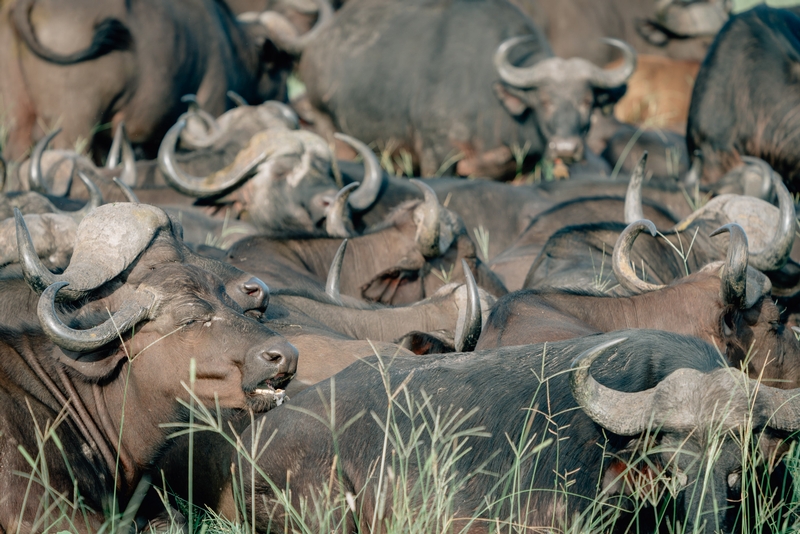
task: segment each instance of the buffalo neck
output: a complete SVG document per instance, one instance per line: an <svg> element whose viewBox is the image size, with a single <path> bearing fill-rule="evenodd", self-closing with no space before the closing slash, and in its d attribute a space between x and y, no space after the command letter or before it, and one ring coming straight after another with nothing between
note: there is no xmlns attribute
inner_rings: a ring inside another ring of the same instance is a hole
<svg viewBox="0 0 800 534"><path fill-rule="evenodd" d="M719 319L722 308L719 298L719 277L711 275L702 275L688 281L682 281L663 289L629 297L586 296L563 294L542 294L541 297L554 307L577 318L586 324L602 332L633 328L644 329L655 329L699 337L711 343L720 343L722 337L719 331Z"/></svg>

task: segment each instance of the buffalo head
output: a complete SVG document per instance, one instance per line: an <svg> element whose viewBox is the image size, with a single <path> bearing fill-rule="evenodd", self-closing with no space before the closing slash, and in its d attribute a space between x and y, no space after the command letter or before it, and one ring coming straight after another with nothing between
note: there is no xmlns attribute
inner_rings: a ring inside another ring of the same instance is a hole
<svg viewBox="0 0 800 534"><path fill-rule="evenodd" d="M206 177L191 176L181 169L175 160L175 144L186 124L182 119L167 132L159 152L159 165L169 183L184 194L197 197L223 197L235 201L256 227L265 232L274 232L290 230L312 232L319 230L338 190L333 177L331 167L332 155L327 143L316 134L298 130L266 130L254 135L229 166ZM362 156L366 165L364 183L350 196L349 203L353 209L363 210L372 205L379 193L383 178L379 163L370 149L362 143L348 136L340 135L340 138L351 144Z"/></svg>
<svg viewBox="0 0 800 534"><path fill-rule="evenodd" d="M648 441L656 446L648 453L648 469L665 471L673 482L678 514L686 532L731 532L736 509L731 503L741 500L743 460L749 454L748 443L757 443L764 460L775 461L774 454L781 444L781 436L800 429L800 389L784 390L762 384L735 369L723 366L706 373L693 369L678 369L649 390L635 392L622 392L603 386L591 376L590 365L606 350L624 340L625 338L604 343L583 353L574 360L570 384L574 398L589 417L608 431L621 436L635 436L639 446ZM624 468L619 473L608 470L603 481L606 491L625 491L629 474ZM754 433L752 442L747 433Z"/></svg>
<svg viewBox="0 0 800 534"><path fill-rule="evenodd" d="M535 38L532 36L522 36L508 39L499 46L494 57L495 67L502 81L494 86L495 93L511 115L521 120L528 113L534 113L541 137L545 140L545 158L551 160L561 158L570 161L581 161L584 156L584 138L590 127L590 118L593 108L612 104L623 95L626 82L634 72L636 65L636 54L632 47L617 39L606 39L605 42L622 49L625 59L624 64L614 70L605 70L583 59L575 58L565 60L557 57L549 57L527 67L516 67L509 60L508 56L511 49Z"/></svg>
<svg viewBox="0 0 800 534"><path fill-rule="evenodd" d="M37 311L43 330L61 350L59 361L90 380L108 380L127 360L133 363L132 372L156 391L173 399L187 397L177 377L188 377L191 358L196 362L197 396L203 402L213 406L217 397L221 407L263 410L276 402L276 389L288 382L296 368L297 352L290 344L244 313L244 306L266 308L266 287L239 271L241 286L232 282L232 268L216 270L227 275L231 293L208 261L186 255L176 244L175 228L164 211L145 205L126 203L99 207L78 226L74 253L63 274L52 274L36 258L23 218L17 214L17 237L25 279L34 290L41 293Z"/></svg>

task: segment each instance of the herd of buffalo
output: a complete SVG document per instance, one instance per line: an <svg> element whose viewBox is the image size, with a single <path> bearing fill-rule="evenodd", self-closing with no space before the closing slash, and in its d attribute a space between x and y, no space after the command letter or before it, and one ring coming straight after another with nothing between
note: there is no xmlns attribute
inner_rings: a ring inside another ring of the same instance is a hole
<svg viewBox="0 0 800 534"><path fill-rule="evenodd" d="M449 521L421 529L452 532L792 532L800 525L787 458L800 430L800 237L795 205L800 191L800 8L755 7L737 14L727 0L31 0L0 1L0 220L0 532L191 531L199 509L260 531L392 531L394 513L421 517L447 494ZM748 469L765 474L760 488L775 512L770 521L752 518L753 488ZM440 494L413 492L429 469L453 474ZM436 450L445 415L471 431L453 429L450 464ZM309 510L332 491L343 498L323 522Z"/></svg>

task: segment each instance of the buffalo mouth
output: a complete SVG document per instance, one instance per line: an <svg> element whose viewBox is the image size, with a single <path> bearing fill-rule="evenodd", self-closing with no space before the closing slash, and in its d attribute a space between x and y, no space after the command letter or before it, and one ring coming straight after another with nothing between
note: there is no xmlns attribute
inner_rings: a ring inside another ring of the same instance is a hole
<svg viewBox="0 0 800 534"><path fill-rule="evenodd" d="M275 407L279 406L289 398L285 394L285 388L292 378L293 374L281 373L261 382L251 389L245 392L247 399L248 407L255 412L260 412L267 411Z"/></svg>

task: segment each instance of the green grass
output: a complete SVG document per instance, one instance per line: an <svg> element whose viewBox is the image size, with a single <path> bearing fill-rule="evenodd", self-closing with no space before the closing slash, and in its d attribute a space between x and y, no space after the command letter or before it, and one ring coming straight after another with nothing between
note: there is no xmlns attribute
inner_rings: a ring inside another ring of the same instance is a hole
<svg viewBox="0 0 800 534"><path fill-rule="evenodd" d="M374 387L382 388L388 401L385 412L369 412L366 406L344 422L338 423L335 380L322 415L288 404L285 408L297 411L297 424L310 417L321 423L333 439L333 458L326 484L312 489L307 499L293 505L291 483L280 488L258 467L258 459L269 453L272 437L256 431L248 444L229 428L218 407L205 407L194 393L194 372L190 369L188 383L183 383L189 399L181 402L189 414L188 421L163 425L174 430L173 436L188 435L191 443L198 432L219 433L241 458L232 485L239 507L238 518L225 518L194 506L192 494L177 498L170 494L164 481L153 482L164 504L174 501L188 523L190 534L254 534L254 516L242 504L256 498L256 494L243 495L245 479L270 487L277 507L285 511L286 523L274 526L275 532L346 532L345 518L354 518L360 532L415 533L464 532L470 527L484 527L491 533L551 532L568 534L607 532L621 512L618 503L601 495L589 502L582 513L574 516L571 511L587 488L575 488L574 471L567 470L573 459L560 457L560 444L572 437L570 428L555 426L555 413L550 413L550 391L544 367L518 370L529 374L538 384L516 430L510 427L505 440L497 441L495 453L510 459L508 471L490 474L483 505L476 513L465 515L457 509L455 495L471 483L486 480L487 464L476 465L468 472L459 471L459 460L470 454L476 443L489 437L485 429L473 422L480 408L473 406L443 406L423 391L411 391L407 386L410 376L400 385L391 386L388 373L392 358L378 357L376 365L383 380ZM63 446L54 431L66 418L66 409L54 421L35 424L38 451L20 450L31 471L18 474L28 479L27 495L36 485L45 489L35 530L54 533L84 530L100 534L126 532L148 483L141 484L127 510L119 510L113 497L106 504L104 525L93 530L87 517L88 511L75 485L71 493L59 493L50 487L44 451L50 444L63 453ZM742 492L753 511L743 509L741 518L747 532L767 528L780 534L798 532L798 486L783 488L784 502L775 503L761 466L765 464L756 431L747 423L742 432L728 432L712 427L704 430L709 436L707 449L697 459L709 474L716 454L730 439L742 450ZM681 445L672 448L656 442L650 434L629 445L637 461L617 478L628 489L622 501L635 518L654 518L668 532L683 533L662 503L680 490L701 493L711 491L707 477L685 488L686 480L669 468L655 469L657 457L680 452ZM345 489L343 469L336 459L340 456L339 438L353 424L365 417L373 420L383 442L379 457L363 467L373 473L369 483L355 495ZM536 509L536 498L544 493L563 505L551 508L549 523L536 528L524 526L525 518ZM790 473L800 481L800 452L794 443L782 461ZM531 487L532 471L552 480L548 487ZM361 507L366 494L378 504L370 514ZM167 532L181 532L182 525L173 513ZM189 485L198 474L188 471ZM604 462L615 456L607 449ZM258 430L258 419L250 419Z"/></svg>

